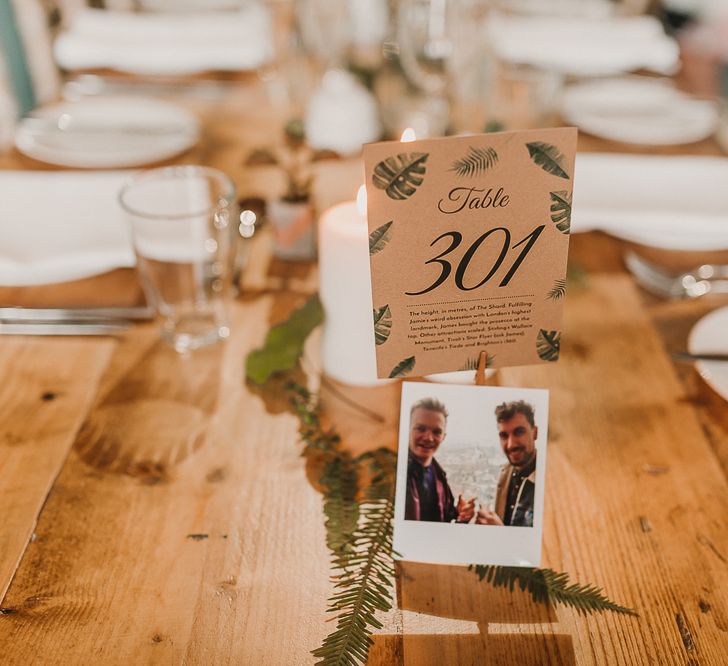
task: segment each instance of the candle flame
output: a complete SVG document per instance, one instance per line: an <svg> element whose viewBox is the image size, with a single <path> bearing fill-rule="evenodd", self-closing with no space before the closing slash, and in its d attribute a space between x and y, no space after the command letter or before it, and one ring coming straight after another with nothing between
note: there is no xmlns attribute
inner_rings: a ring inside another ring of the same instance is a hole
<svg viewBox="0 0 728 666"><path fill-rule="evenodd" d="M367 213L367 196L366 189L365 185L361 185L359 189L357 194L356 201L358 211L361 216L365 217Z"/></svg>
<svg viewBox="0 0 728 666"><path fill-rule="evenodd" d="M400 141L403 142L411 142L416 140L416 134L414 129L408 126L402 133Z"/></svg>

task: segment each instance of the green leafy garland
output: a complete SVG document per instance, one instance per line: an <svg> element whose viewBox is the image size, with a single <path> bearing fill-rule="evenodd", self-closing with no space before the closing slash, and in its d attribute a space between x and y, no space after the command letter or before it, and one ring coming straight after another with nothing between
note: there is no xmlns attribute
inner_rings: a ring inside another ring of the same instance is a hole
<svg viewBox="0 0 728 666"><path fill-rule="evenodd" d="M337 619L336 629L327 636L320 647L312 651L320 666L345 666L366 663L374 629L383 627L374 613L392 609L395 572L392 546L396 468L396 454L385 447L354 457L343 447L339 434L332 428L326 428L322 420L319 397L299 384L288 382L286 386L294 413L299 421L299 432L304 445L302 455L319 464L323 471L319 479L323 494L327 546L331 552L334 586L328 609ZM570 583L569 576L549 569L470 565L478 579L497 587L519 588L528 592L535 603L570 606L582 614L609 611L636 616L635 610L613 603L595 586ZM302 338L292 346L301 349L314 320L322 315L315 295L288 320L294 324L287 330L287 322L276 327L278 335L266 341L272 347L286 347L298 336ZM264 370L256 364L248 376L252 382L290 368L290 356L285 353L284 368L275 367L275 350L264 348L253 353L266 359ZM308 313L306 325L301 326L301 311Z"/></svg>

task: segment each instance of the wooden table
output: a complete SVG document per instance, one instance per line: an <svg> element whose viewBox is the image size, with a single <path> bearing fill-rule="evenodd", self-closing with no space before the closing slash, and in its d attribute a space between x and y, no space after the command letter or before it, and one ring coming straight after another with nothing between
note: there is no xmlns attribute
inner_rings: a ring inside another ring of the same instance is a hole
<svg viewBox="0 0 728 666"><path fill-rule="evenodd" d="M0 347L0 650L3 664L304 664L332 627L324 611L331 589L320 494L307 475L294 420L280 395L244 384L244 355L262 342L266 331L316 290L316 267L270 261L270 236L264 232L256 238L240 296L232 306L232 338L224 344L182 358L160 343L153 325L140 325L118 338L79 339L1 338ZM496 383L551 389L551 437L547 478L543 565L568 572L575 580L600 585L612 599L637 609L640 617L608 615L584 617L569 609L536 607L525 595L492 590L463 568L401 564L396 609L386 617L369 656L372 664L722 664L728 654L728 405L705 386L690 367L672 364L667 352L682 347L692 323L723 301L661 302L638 289L622 268L620 242L594 233L572 236L571 262L587 270L587 281L567 293L562 360L556 365L501 370ZM243 196L274 191L283 186L272 171L247 169L242 163L249 147L267 142L282 115L263 104L257 91L245 87L236 102L203 110L204 140L178 161L219 166L230 173ZM385 416L385 424L374 424L323 391L328 412L353 450L396 444L397 386L378 390L343 389ZM0 289L0 301L28 304L134 302L140 295L132 272L118 271L97 278L40 289ZM352 197L362 173L356 161L321 166L317 195L321 206ZM44 168L15 153L0 156L0 168ZM629 149L582 137L581 150ZM707 141L682 152L718 152ZM307 355L317 357L313 339Z"/></svg>

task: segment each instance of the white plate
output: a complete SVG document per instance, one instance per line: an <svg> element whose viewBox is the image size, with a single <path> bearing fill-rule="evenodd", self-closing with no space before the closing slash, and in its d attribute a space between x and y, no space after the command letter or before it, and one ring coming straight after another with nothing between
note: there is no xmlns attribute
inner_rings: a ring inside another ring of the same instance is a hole
<svg viewBox="0 0 728 666"><path fill-rule="evenodd" d="M718 120L718 108L713 102L693 98L678 91L668 81L643 77L621 77L577 84L567 88L564 93L561 113L568 122L591 134L606 139L641 145L678 145L699 141L709 136L715 131Z"/></svg>
<svg viewBox="0 0 728 666"><path fill-rule="evenodd" d="M688 348L691 353L723 353L728 354L728 306L713 311L698 321L691 331L688 340ZM695 365L696 369L709 386L724 399L728 400L728 362L698 361Z"/></svg>
<svg viewBox="0 0 728 666"><path fill-rule="evenodd" d="M171 103L136 97L99 97L64 103L41 109L19 123L15 138L16 147L26 155L43 162L64 166L83 168L119 168L140 166L173 157L194 145L199 138L199 126L196 118L189 112Z"/></svg>

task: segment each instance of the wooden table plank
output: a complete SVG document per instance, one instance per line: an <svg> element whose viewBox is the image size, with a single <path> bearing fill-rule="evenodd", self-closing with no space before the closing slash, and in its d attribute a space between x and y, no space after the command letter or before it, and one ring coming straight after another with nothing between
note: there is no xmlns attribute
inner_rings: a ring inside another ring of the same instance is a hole
<svg viewBox="0 0 728 666"><path fill-rule="evenodd" d="M261 400L241 385L243 355L264 336L274 299L270 295L235 307L236 332L230 343L184 360L158 344L153 327L138 327L116 351L91 412L52 494L5 603L15 612L0 619L0 640L12 646L9 663L101 660L105 663L134 663L235 661L262 663L300 663L328 630L323 611L329 588L319 495L311 488L297 450L294 420L288 416L270 417ZM502 370L502 383L552 388L552 417L545 539L545 563L606 587L611 596L641 610L641 619L606 617L582 619L566 609L557 612L562 624L554 631L519 632L520 624L551 621L523 599L495 599L471 574L447 576L438 567L404 579L403 609L432 613L424 601L433 590L448 588L444 600L458 594L458 617L468 617L482 627L480 636L406 635L404 663L420 663L425 654L484 656L530 655L539 663L623 663L650 663L654 656L682 655L699 663L720 663L726 608L725 527L726 491L723 476L628 278L610 276L594 279L589 289L568 294L564 360L555 366ZM492 623L512 625L518 635L489 635ZM169 430L164 411L189 427Z"/></svg>
<svg viewBox="0 0 728 666"><path fill-rule="evenodd" d="M234 308L233 336L227 343L186 358L165 349L151 327L139 327L114 358L95 405L56 484L4 604L14 612L0 617L0 644L6 646L3 663L191 663L299 663L321 640L330 626L324 622L329 583L320 494L307 483L293 416L270 417L262 400L243 387L243 361L246 351L263 340L273 299L269 296ZM170 417L186 427L169 429Z"/></svg>
<svg viewBox="0 0 728 666"><path fill-rule="evenodd" d="M567 296L563 358L558 365L506 369L499 374L506 385L545 386L551 388L551 418L544 540L544 565L574 573L577 578L605 586L611 597L636 608L642 616L638 619L609 615L585 619L566 609L558 612L563 627L573 636L578 663L608 663L643 664L665 662L723 664L728 642L728 534L727 528L728 491L722 470L635 291L628 278L605 277L593 278L587 291L572 290Z"/></svg>
<svg viewBox="0 0 728 666"><path fill-rule="evenodd" d="M715 454L654 328L643 299L626 276L611 274L590 278L588 288L568 292L563 357L557 365L500 370L499 384L551 388L550 448L544 540L544 565L571 573L573 579L604 586L609 596L640 611L640 619L610 615L582 618L568 608L549 613L531 603L527 596L494 591L461 568L407 563L402 565L399 624L405 640L398 645L393 624L375 638L373 664L471 664L670 663L720 664L725 650L728 602L724 556L728 551L724 513L728 500L725 479ZM356 401L385 416L385 425L371 423L324 391L327 409L347 442L358 452L373 442L394 446L397 388L390 385L375 390L345 389ZM706 302L682 304L684 315L708 308ZM470 625L454 633L452 618Z"/></svg>
<svg viewBox="0 0 728 666"><path fill-rule="evenodd" d="M67 456L77 431L92 402L100 376L108 361L115 343L109 340L58 339L51 342L4 336L0 345L0 489L2 497L0 529L0 605L24 551L33 533L38 515Z"/></svg>

